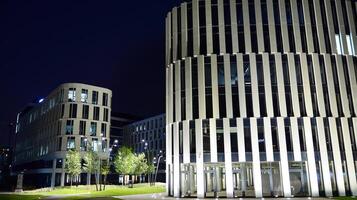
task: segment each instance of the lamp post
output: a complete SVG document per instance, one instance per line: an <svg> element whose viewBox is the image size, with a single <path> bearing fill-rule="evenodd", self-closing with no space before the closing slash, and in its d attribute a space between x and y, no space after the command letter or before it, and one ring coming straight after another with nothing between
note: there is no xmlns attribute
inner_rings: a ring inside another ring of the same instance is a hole
<svg viewBox="0 0 357 200"><path fill-rule="evenodd" d="M157 175L158 171L161 158L163 157L161 149L159 155L159 156L157 160L156 170L154 180L154 185L155 185L157 177Z"/></svg>

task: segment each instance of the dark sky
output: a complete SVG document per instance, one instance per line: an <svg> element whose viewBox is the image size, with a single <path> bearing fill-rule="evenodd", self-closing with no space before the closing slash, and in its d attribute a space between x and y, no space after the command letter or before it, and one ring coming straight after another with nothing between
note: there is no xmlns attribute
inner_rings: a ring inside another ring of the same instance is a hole
<svg viewBox="0 0 357 200"><path fill-rule="evenodd" d="M0 0L0 142L0 146L6 144L9 132L8 123L16 120L16 115L26 104L46 95L60 84L67 82L79 82L106 87L113 90L113 111L135 114L141 116L150 116L164 112L164 89L165 85L164 64L164 30L166 13L174 6L178 4L179 0L99 0L93 1L73 0L36 0L32 1Z"/></svg>

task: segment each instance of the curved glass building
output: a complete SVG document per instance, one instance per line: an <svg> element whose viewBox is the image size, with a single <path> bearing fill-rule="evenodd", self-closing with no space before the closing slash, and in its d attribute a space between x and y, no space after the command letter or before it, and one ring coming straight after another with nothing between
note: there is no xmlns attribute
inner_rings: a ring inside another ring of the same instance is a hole
<svg viewBox="0 0 357 200"><path fill-rule="evenodd" d="M177 197L188 196L206 197L321 196L334 196L357 195L356 169L357 165L356 141L357 137L357 59L356 55L357 45L357 2L350 0L193 0L184 2L170 11L166 18L166 137L167 189L168 195Z"/></svg>

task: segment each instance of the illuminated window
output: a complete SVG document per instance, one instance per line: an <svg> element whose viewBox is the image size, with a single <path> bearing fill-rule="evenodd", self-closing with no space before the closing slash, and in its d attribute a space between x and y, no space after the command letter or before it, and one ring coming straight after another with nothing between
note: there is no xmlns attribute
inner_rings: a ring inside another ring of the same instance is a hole
<svg viewBox="0 0 357 200"><path fill-rule="evenodd" d="M81 96L81 102L86 103L87 103L88 99L88 90L84 89L82 89Z"/></svg>
<svg viewBox="0 0 357 200"><path fill-rule="evenodd" d="M75 137L68 137L67 140L67 150L71 149L75 149Z"/></svg>
<svg viewBox="0 0 357 200"><path fill-rule="evenodd" d="M95 122L91 122L90 131L90 135L92 136L96 136L97 128L97 123Z"/></svg>
<svg viewBox="0 0 357 200"><path fill-rule="evenodd" d="M336 46L337 54L343 54L343 50L341 40L341 38L339 34L336 34L335 36Z"/></svg>
<svg viewBox="0 0 357 200"><path fill-rule="evenodd" d="M66 135L73 135L73 124L74 124L73 120L67 120L66 125Z"/></svg>
<svg viewBox="0 0 357 200"><path fill-rule="evenodd" d="M68 95L68 101L75 101L76 99L76 89L74 88L69 88Z"/></svg>
<svg viewBox="0 0 357 200"><path fill-rule="evenodd" d="M351 35L346 35L346 38L348 50L348 54L351 55L356 55L353 43L353 37L349 36Z"/></svg>
<svg viewBox="0 0 357 200"><path fill-rule="evenodd" d="M93 140L92 138L93 151L98 151L98 139L94 138Z"/></svg>

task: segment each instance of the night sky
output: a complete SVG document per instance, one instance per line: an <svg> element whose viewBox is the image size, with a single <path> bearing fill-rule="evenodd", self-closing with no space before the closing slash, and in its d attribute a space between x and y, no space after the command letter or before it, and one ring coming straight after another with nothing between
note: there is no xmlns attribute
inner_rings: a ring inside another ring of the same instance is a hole
<svg viewBox="0 0 357 200"><path fill-rule="evenodd" d="M28 103L45 96L60 84L67 82L77 82L91 84L108 88L113 91L113 111L127 113L142 116L151 116L164 112L165 85L164 62L165 19L166 13L174 6L179 4L180 0L125 0L102 0L90 1L78 0L74 1L52 0L21 1L13 0L0 0L0 145L6 145L9 133L8 124L16 121L16 115Z"/></svg>

